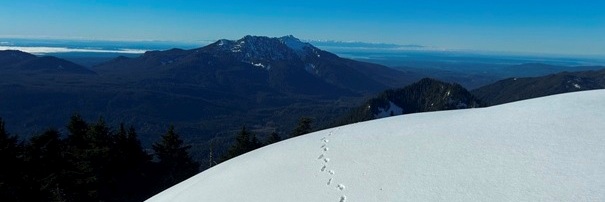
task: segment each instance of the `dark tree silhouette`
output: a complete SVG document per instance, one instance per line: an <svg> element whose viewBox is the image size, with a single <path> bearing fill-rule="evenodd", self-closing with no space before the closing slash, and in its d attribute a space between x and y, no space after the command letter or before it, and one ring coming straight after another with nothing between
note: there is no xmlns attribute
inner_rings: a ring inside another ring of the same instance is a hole
<svg viewBox="0 0 605 202"><path fill-rule="evenodd" d="M8 201L18 201L23 194L22 186L18 186L23 182L21 182L23 162L19 157L21 152L21 147L18 143L16 136L12 136L6 131L4 122L0 117L0 162L2 162L2 165L0 165L0 199Z"/></svg>
<svg viewBox="0 0 605 202"><path fill-rule="evenodd" d="M113 178L111 186L113 189L110 190L113 194L112 200L117 201L141 201L150 196L144 194L149 191L149 188L145 186L140 186L140 184L152 184L153 182L148 177L150 173L151 162L151 156L144 151L138 138L135 130L132 126L127 130L122 122L119 127L114 138L114 144L112 150L112 161L110 165L110 171Z"/></svg>
<svg viewBox="0 0 605 202"><path fill-rule="evenodd" d="M0 188L0 201L143 201L162 190L183 180L197 173L199 168L198 164L192 160L188 152L189 146L185 146L172 126L160 141L152 146L155 151L159 161L154 163L142 147L133 126L127 130L122 123L114 134L101 117L95 124L88 124L80 115L76 114L71 117L67 127L69 132L63 140L58 130L49 129L23 143L6 131L4 121L0 118Z"/></svg>
<svg viewBox="0 0 605 202"><path fill-rule="evenodd" d="M28 184L29 189L27 197L24 201L43 201L47 200L56 201L66 201L65 195L66 191L64 185L69 183L70 179L67 178L65 171L68 164L64 157L64 150L65 144L60 138L61 134L55 129L48 129L42 134L32 137L29 142L25 147L24 159L26 164L26 168L27 175L25 180Z"/></svg>
<svg viewBox="0 0 605 202"><path fill-rule="evenodd" d="M162 137L161 141L154 143L152 147L159 161L158 164L162 178L161 187L169 187L190 177L198 173L199 171L199 164L192 159L188 151L191 146L185 146L179 135L174 130L174 126L170 126L167 132Z"/></svg>
<svg viewBox="0 0 605 202"><path fill-rule="evenodd" d="M269 136L266 141L266 143L267 145L275 143L281 141L282 139L276 131L273 131Z"/></svg>
<svg viewBox="0 0 605 202"><path fill-rule="evenodd" d="M264 146L260 142L256 137L256 136L246 129L245 125L241 130L236 137L234 144L229 148L226 154L223 158L223 160L227 160L248 152L261 147Z"/></svg>
<svg viewBox="0 0 605 202"><path fill-rule="evenodd" d="M312 129L311 125L312 121L311 118L307 117L301 117L297 126L292 132L290 137L294 137L309 133L313 130Z"/></svg>

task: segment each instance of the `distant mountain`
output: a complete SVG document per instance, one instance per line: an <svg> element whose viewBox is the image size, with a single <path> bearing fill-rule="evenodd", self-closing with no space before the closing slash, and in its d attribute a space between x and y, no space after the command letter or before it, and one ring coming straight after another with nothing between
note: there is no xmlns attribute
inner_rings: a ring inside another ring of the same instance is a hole
<svg viewBox="0 0 605 202"><path fill-rule="evenodd" d="M545 63L516 63L525 62L530 59L517 58L519 59L496 58L498 57L488 58L477 57L470 56L466 57L458 56L444 56L427 54L422 57L422 55L412 55L408 57L394 54L386 59L362 59L362 60L386 65L427 77L438 79L443 81L457 83L470 90L478 88L495 82L504 79L514 77L534 77L557 73L565 71L578 71L599 70L605 68L605 66L576 65L572 62L566 63L562 63L568 65L560 65L546 64L546 62L561 64L561 62L544 60Z"/></svg>
<svg viewBox="0 0 605 202"><path fill-rule="evenodd" d="M384 90L409 84L418 79L415 75L378 65L341 58L290 36L275 38L255 36L247 36L238 40L220 40L207 46L190 50L176 49L161 51L150 51L138 57L119 57L91 68L98 74L66 74L44 78L33 76L12 78L11 83L0 79L0 116L6 120L7 126L16 133L27 136L50 127L62 128L70 114L77 112L90 121L102 116L108 118L107 123L113 125L123 122L138 127L143 143L150 143L170 125L174 125L185 138L197 144L203 144L212 138L229 140L231 136L244 125L261 135L273 131L288 132L302 116L313 117L315 127L323 127L352 107L365 96L373 95ZM60 65L75 72L77 66L62 64L60 59L34 56L23 53L13 52L15 56L1 58L7 64L27 64L47 60L40 68L55 70ZM30 75L51 75L39 72Z"/></svg>
<svg viewBox="0 0 605 202"><path fill-rule="evenodd" d="M428 49L429 47L421 45L413 44L405 44L405 45L389 43L374 43L351 41L345 41L323 40L310 40L306 41L313 44L319 47L324 47L327 49L342 49L347 50L347 49L351 50L362 49L385 50L411 50Z"/></svg>
<svg viewBox="0 0 605 202"><path fill-rule="evenodd" d="M472 92L476 97L487 102L488 104L493 105L546 96L555 94L579 91L605 88L605 69L594 71L564 72L538 77L514 78L508 78L474 90Z"/></svg>
<svg viewBox="0 0 605 202"><path fill-rule="evenodd" d="M319 49L292 36L273 38L258 36L247 36L236 41L228 40L221 40L201 48L189 50L174 49L165 51L151 51L138 58L128 58L122 57L95 67L96 71L107 76L131 74L130 79L147 80L151 77L164 77L168 75L182 83L201 83L208 88L221 89L228 88L247 91L256 91L256 88L269 89L284 93L332 96L359 94L370 94L394 87L400 87L412 82L417 78L412 75L383 66L341 58L331 53Z"/></svg>
<svg viewBox="0 0 605 202"><path fill-rule="evenodd" d="M485 106L482 101L476 99L473 95L460 85L447 83L425 77L424 79L400 89L388 90L369 100L360 106L354 109L337 123L339 125L364 121L404 114L433 111L472 108Z"/></svg>
<svg viewBox="0 0 605 202"><path fill-rule="evenodd" d="M605 66L573 66L555 65L540 63L525 63L517 65L512 65L505 67L500 70L500 75L506 78L511 77L535 77L567 71L580 71L599 70L605 68Z"/></svg>
<svg viewBox="0 0 605 202"><path fill-rule="evenodd" d="M37 58L36 56L28 53L23 52L16 50L2 50L4 51L0 51L0 64L3 66L11 66L19 63Z"/></svg>
<svg viewBox="0 0 605 202"><path fill-rule="evenodd" d="M40 57L24 52L13 50L6 50L4 51L0 51L0 72L5 76L11 75L12 76L22 76L25 74L29 75L46 74L51 74L55 75L60 74L83 74L94 75L94 72L84 67L68 61L66 60L50 56L44 56Z"/></svg>

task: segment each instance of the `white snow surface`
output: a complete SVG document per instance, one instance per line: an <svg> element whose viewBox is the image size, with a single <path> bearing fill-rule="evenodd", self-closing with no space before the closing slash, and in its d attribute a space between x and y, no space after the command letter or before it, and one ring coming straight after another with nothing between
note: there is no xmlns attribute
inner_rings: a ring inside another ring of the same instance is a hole
<svg viewBox="0 0 605 202"><path fill-rule="evenodd" d="M276 202L291 201L318 202L359 201L363 202L384 201L605 201L605 90L594 90L551 96L484 108L422 113L398 116L323 130L267 146L220 164L176 185L149 199L148 201Z"/></svg>

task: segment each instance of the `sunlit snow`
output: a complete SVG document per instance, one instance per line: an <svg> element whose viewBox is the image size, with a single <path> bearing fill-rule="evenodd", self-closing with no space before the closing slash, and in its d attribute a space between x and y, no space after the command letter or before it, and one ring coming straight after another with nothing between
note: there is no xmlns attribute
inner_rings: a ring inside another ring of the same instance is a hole
<svg viewBox="0 0 605 202"><path fill-rule="evenodd" d="M310 44L308 43L302 42L298 39L291 35L287 36L281 37L278 39L287 46L297 52L301 52L303 51L305 47L310 47Z"/></svg>
<svg viewBox="0 0 605 202"><path fill-rule="evenodd" d="M278 202L288 201L319 202L360 201L364 202L407 201L605 201L605 90L597 90L558 95L484 108L422 113L398 116L323 130L264 147L218 165L174 186L153 197L149 201Z"/></svg>

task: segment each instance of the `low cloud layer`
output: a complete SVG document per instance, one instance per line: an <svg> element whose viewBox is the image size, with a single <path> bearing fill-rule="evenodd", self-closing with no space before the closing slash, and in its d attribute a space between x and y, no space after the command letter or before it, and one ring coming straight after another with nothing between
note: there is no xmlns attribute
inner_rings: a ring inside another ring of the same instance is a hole
<svg viewBox="0 0 605 202"><path fill-rule="evenodd" d="M36 47L14 46L0 46L0 50L17 50L33 54L39 54L62 53L78 52L83 53L112 53L135 54L141 54L146 52L146 50L138 49L126 49L112 50L94 49L78 48L56 47Z"/></svg>

